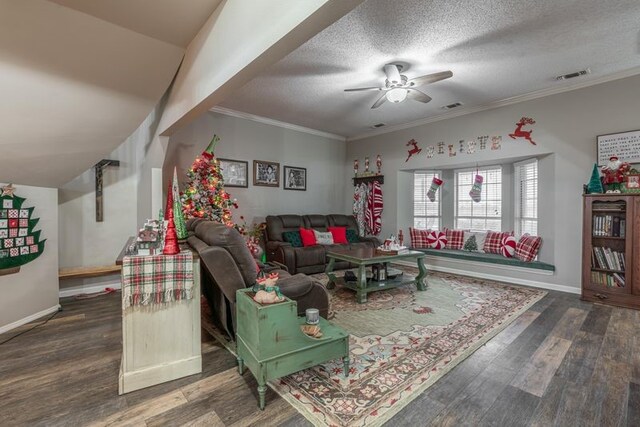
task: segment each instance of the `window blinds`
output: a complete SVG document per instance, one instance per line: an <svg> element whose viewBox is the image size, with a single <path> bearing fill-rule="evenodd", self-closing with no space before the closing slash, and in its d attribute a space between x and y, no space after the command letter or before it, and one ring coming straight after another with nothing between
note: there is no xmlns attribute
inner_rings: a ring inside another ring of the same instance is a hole
<svg viewBox="0 0 640 427"><path fill-rule="evenodd" d="M460 229L480 231L487 230L500 231L502 224L502 168L498 166L470 170L456 171L456 186L455 197L456 201L455 212L455 228ZM483 177L483 181L481 195L481 201L477 203L472 200L469 194L473 184L476 173Z"/></svg>
<svg viewBox="0 0 640 427"><path fill-rule="evenodd" d="M433 177L440 178L439 172L414 172L414 228L435 230L440 228L440 189L435 194L435 199L433 203L428 199L427 194L431 186Z"/></svg>
<svg viewBox="0 0 640 427"><path fill-rule="evenodd" d="M533 160L515 165L515 185L516 195L515 200L516 204L515 209L515 223L516 233L520 235L527 233L533 235L537 235L538 213L538 168L537 160Z"/></svg>

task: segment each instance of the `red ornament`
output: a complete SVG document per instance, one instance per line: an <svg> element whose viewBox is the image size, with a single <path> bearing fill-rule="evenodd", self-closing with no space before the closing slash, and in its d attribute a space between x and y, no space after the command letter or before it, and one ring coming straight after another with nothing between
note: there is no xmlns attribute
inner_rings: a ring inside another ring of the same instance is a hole
<svg viewBox="0 0 640 427"><path fill-rule="evenodd" d="M530 142L531 144L536 145L536 143L531 139L531 135L532 131L522 131L522 127L528 124L532 125L536 123L532 118L522 117L518 123L516 124L516 128L513 133L508 135L513 139L520 138L524 138Z"/></svg>
<svg viewBox="0 0 640 427"><path fill-rule="evenodd" d="M411 140L407 142L406 146L412 146L414 147L409 150L408 151L408 156L405 162L409 162L408 161L412 156L420 153L422 148L418 148L417 143L418 142L414 140L416 139L411 139Z"/></svg>
<svg viewBox="0 0 640 427"><path fill-rule="evenodd" d="M179 253L180 249L178 244L178 240L177 233L175 229L173 209L171 206L173 205L172 186L170 182L167 199L167 210L169 213L168 218L168 224L165 239L163 251L163 255L175 255ZM169 202L171 199L171 205Z"/></svg>

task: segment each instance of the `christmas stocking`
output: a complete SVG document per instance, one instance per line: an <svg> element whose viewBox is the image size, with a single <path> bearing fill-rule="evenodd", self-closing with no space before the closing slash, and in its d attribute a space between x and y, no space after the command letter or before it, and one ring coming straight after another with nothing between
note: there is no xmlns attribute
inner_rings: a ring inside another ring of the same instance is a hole
<svg viewBox="0 0 640 427"><path fill-rule="evenodd" d="M431 202L435 202L435 195L438 189L439 189L443 182L444 181L436 177L434 177L431 184L430 188L427 193L427 196Z"/></svg>
<svg viewBox="0 0 640 427"><path fill-rule="evenodd" d="M474 183L471 190L470 190L469 194L473 201L477 203L481 201L481 193L482 189L483 177L479 175L475 175L475 178Z"/></svg>

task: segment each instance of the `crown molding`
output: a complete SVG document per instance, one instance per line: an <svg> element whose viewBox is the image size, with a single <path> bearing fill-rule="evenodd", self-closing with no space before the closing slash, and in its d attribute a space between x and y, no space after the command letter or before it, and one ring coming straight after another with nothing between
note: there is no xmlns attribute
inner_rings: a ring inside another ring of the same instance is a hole
<svg viewBox="0 0 640 427"><path fill-rule="evenodd" d="M634 76L640 74L640 67L635 67L630 69L607 75L602 77L565 86L539 90L473 107L464 107L445 113L401 124L393 125L377 130L371 131L350 137L347 137L347 142L353 141L406 129L453 118L510 105L562 93L584 88L620 79Z"/></svg>
<svg viewBox="0 0 640 427"><path fill-rule="evenodd" d="M347 137L339 135L318 130L297 125L272 119L222 107L212 107L209 111L225 115L249 120L265 124L301 132L313 135L328 138L345 142Z"/></svg>

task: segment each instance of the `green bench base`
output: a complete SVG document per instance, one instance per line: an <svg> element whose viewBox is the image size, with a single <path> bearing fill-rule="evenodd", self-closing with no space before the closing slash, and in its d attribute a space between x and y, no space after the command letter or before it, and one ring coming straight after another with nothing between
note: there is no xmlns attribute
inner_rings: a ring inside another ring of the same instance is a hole
<svg viewBox="0 0 640 427"><path fill-rule="evenodd" d="M553 272L556 270L554 265L538 261L525 262L515 258L507 258L497 254L464 251L462 250L440 249L413 249L422 252L428 255L432 256L470 261L482 262L490 264L494 264L511 266L523 268L547 271Z"/></svg>

